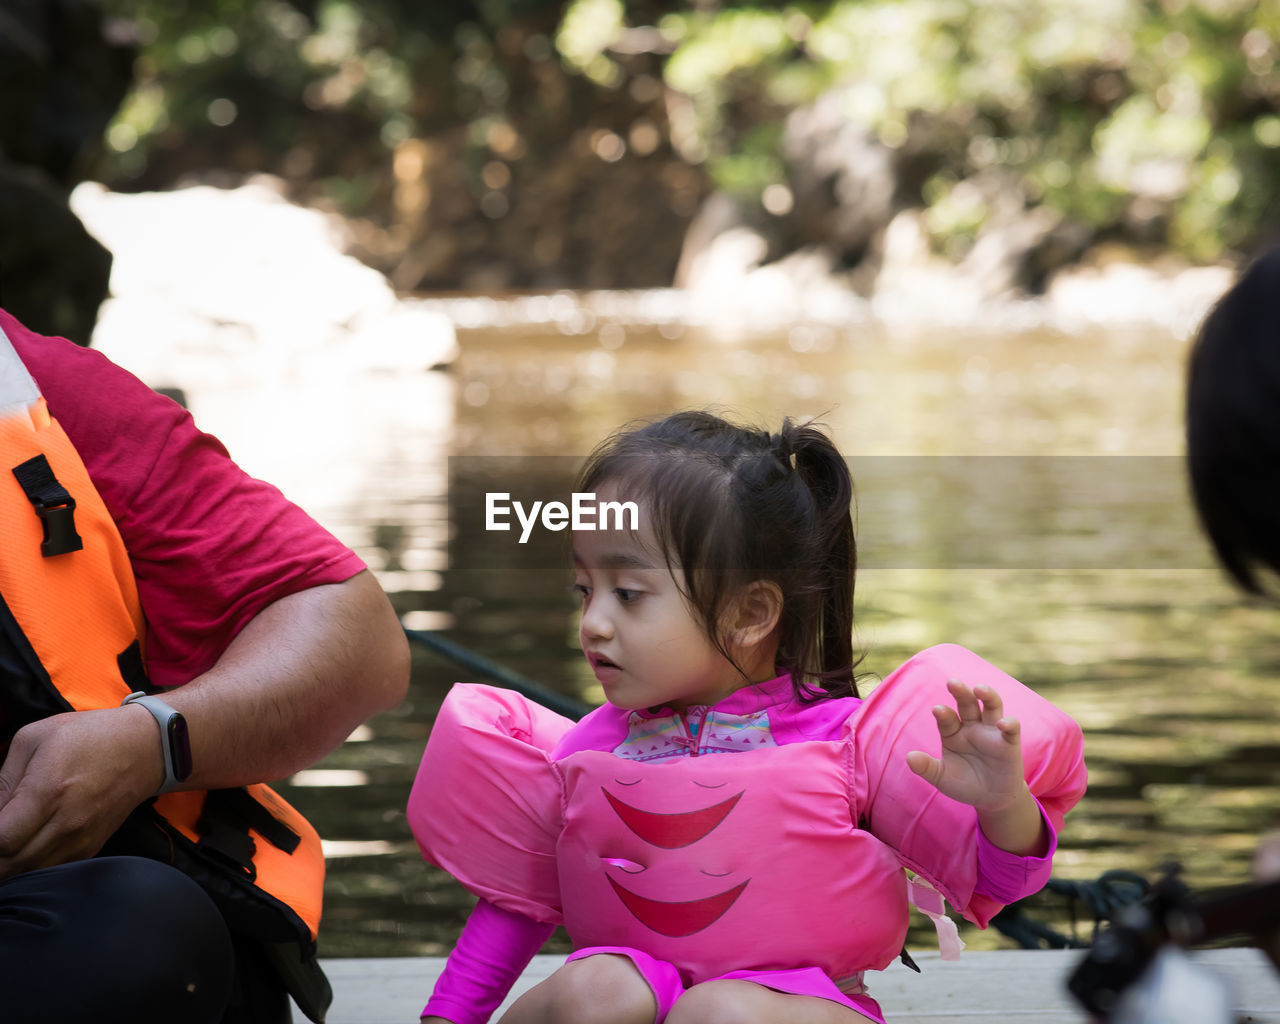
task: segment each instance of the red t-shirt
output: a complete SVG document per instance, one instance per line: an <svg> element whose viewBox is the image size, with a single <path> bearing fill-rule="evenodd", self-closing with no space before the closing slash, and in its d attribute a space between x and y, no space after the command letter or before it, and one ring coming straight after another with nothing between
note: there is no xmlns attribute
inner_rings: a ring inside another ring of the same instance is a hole
<svg viewBox="0 0 1280 1024"><path fill-rule="evenodd" d="M99 354L61 338L36 335L0 309L0 325L36 381L51 411L75 446L120 531L131 560L147 625L147 665L153 683L163 686L182 684L210 668L247 622L273 601L313 586L344 581L366 568L362 560L274 487L244 474L217 439L198 430L187 412Z"/></svg>

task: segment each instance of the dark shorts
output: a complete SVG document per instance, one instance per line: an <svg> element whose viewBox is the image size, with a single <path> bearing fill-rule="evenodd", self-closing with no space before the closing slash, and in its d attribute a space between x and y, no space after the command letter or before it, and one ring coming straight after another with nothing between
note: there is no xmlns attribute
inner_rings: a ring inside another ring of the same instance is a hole
<svg viewBox="0 0 1280 1024"><path fill-rule="evenodd" d="M7 1024L42 1024L53 1021L92 1021L98 1024L136 1024L143 1021L180 1021L186 1024L217 1024L254 1018L237 1014L238 1003L249 1013L259 993L249 991L260 969L234 944L221 915L202 888L168 864L137 857L104 857L28 872L0 882L0 963L4 964L0 1012ZM269 1000L273 1021L290 1020L288 999L281 989Z"/></svg>

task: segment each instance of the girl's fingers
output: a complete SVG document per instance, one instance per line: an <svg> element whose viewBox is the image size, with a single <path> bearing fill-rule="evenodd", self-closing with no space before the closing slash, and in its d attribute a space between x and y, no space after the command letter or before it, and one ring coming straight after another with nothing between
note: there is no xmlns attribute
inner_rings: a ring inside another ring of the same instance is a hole
<svg viewBox="0 0 1280 1024"><path fill-rule="evenodd" d="M945 705L937 705L932 708L932 712L935 718L940 736L945 739L953 735L961 729L963 722L957 711Z"/></svg>
<svg viewBox="0 0 1280 1024"><path fill-rule="evenodd" d="M961 721L981 721L981 708L976 694L971 688L961 681L953 679L948 681L947 686L948 690L956 702L956 711Z"/></svg>
<svg viewBox="0 0 1280 1024"><path fill-rule="evenodd" d="M984 725L996 725L1003 716L1003 705L1000 696L991 686L981 685L974 689L975 696L982 701L982 708L981 719Z"/></svg>
<svg viewBox="0 0 1280 1024"><path fill-rule="evenodd" d="M909 752L906 756L907 766L917 775L936 787L941 776L942 766L940 761L933 758L925 752L916 750Z"/></svg>
<svg viewBox="0 0 1280 1024"><path fill-rule="evenodd" d="M987 725L994 725L1003 715L1003 703L997 691L990 686L983 684L971 688L960 680L952 679L947 682L948 691L956 702L956 709L961 721L980 722Z"/></svg>
<svg viewBox="0 0 1280 1024"><path fill-rule="evenodd" d="M1013 745L1019 744L1020 740L1020 721L1015 717L1006 717L999 720L996 724L1002 735L1005 741Z"/></svg>

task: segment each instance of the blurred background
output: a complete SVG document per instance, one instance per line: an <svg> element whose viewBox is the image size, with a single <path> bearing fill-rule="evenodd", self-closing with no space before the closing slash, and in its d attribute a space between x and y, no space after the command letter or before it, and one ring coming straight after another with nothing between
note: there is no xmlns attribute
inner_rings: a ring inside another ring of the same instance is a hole
<svg viewBox="0 0 1280 1024"><path fill-rule="evenodd" d="M572 698L599 701L579 653L561 536L486 533L484 492L548 501L567 494L578 458L631 418L707 405L774 428L784 415L822 418L852 462L859 489L859 632L868 670L882 676L916 650L944 640L970 646L1074 714L1086 730L1092 789L1063 832L1056 876L1088 880L1117 867L1150 875L1176 859L1198 887L1243 881L1257 834L1280 818L1280 615L1238 598L1214 567L1193 520L1181 465L1182 384L1187 343L1201 315L1277 227L1280 180L1280 5L1242 0L844 0L808 3L583 0L0 0L0 302L32 328L99 347L154 386L173 390L249 471L272 481L367 558L410 629L435 630ZM324 834L330 869L322 956L446 953L466 915L470 897L417 855L402 809L434 712L452 680L476 677L418 649L410 698L282 788ZM1046 895L1036 913L1069 931L1067 904ZM1012 943L966 930L971 947Z"/></svg>

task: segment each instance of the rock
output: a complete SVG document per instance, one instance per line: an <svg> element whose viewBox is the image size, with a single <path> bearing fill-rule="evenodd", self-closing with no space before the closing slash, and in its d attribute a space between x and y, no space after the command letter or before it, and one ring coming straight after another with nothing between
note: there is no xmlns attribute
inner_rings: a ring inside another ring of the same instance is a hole
<svg viewBox="0 0 1280 1024"><path fill-rule="evenodd" d="M835 253L821 245L807 246L766 263L771 244L761 232L743 222L737 204L727 196L713 195L707 200L686 237L677 281L687 296L686 318L709 325L718 333L730 335L810 321L829 323L847 322L861 315L864 304L837 270Z"/></svg>
<svg viewBox="0 0 1280 1024"><path fill-rule="evenodd" d="M760 264L767 253L767 242L757 232L748 232L760 241L731 240L725 245L718 245L718 240L723 236L738 232L747 232L744 214L739 203L726 194L716 192L707 197L685 232L674 280L675 287L697 289L728 271L735 270L740 274Z"/></svg>
<svg viewBox="0 0 1280 1024"><path fill-rule="evenodd" d="M1163 326L1182 338L1192 333L1212 306L1233 283L1237 272L1228 266L1142 265L1128 260L1095 259L1060 270L1050 280L1043 298L1053 318L1068 328L1097 324L1151 324Z"/></svg>
<svg viewBox="0 0 1280 1024"><path fill-rule="evenodd" d="M812 243L824 245L838 253L844 266L858 262L876 234L892 220L897 180L892 151L847 113L847 89L834 89L820 96L814 103L794 111L786 118L781 145L794 205L788 217L796 234Z"/></svg>
<svg viewBox="0 0 1280 1024"><path fill-rule="evenodd" d="M811 291L813 260L818 259L849 286L841 271L862 263L894 215L897 180L893 152L847 114L847 90L835 89L786 117L779 151L786 165L788 202L771 214L719 192L707 196L686 232L674 283L698 291L724 288L732 274L742 276L803 250L808 254L782 271L790 291ZM803 265L807 286L794 279L795 266Z"/></svg>
<svg viewBox="0 0 1280 1024"><path fill-rule="evenodd" d="M193 378L232 383L241 378L372 371L421 372L450 363L458 354L452 322L415 301L399 299L383 275L343 252L345 234L341 220L295 205L282 198L283 185L275 179L260 178L233 190L195 186L167 192L116 194L95 183L84 183L73 192L72 205L92 232L117 254L111 277L112 297L105 303L93 339L94 346L154 386L187 386Z"/></svg>
<svg viewBox="0 0 1280 1024"><path fill-rule="evenodd" d="M1083 225L1071 222L1049 206L1033 204L1028 200L1019 177L1005 170L993 168L977 173L956 187L971 189L988 212L972 247L959 263L958 271L987 298L1003 294L1034 293L1042 290L1048 276L1065 264L1077 260L1092 239L1092 231Z"/></svg>
<svg viewBox="0 0 1280 1024"><path fill-rule="evenodd" d="M1031 253L1041 247L1062 222L1061 215L1046 207L1037 206L1024 209L1015 215L1007 216L983 228L972 248L959 265L959 272L968 279L973 288L987 297L1013 292L1025 283L1027 277L1025 270Z"/></svg>

